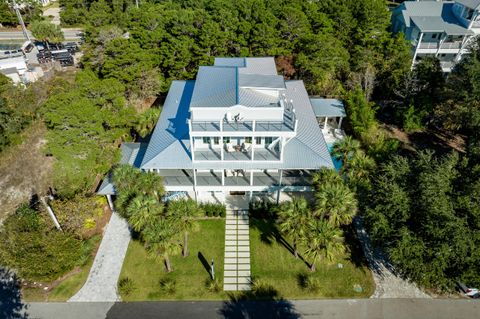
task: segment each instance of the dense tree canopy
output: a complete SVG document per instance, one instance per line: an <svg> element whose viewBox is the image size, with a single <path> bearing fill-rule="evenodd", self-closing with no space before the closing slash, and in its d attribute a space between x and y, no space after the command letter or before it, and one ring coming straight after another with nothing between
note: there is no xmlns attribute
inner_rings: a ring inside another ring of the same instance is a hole
<svg viewBox="0 0 480 319"><path fill-rule="evenodd" d="M365 216L374 240L386 247L393 262L397 265L399 270L424 286L439 289L454 289L456 280L461 280L471 285L480 285L479 276L480 255L477 248L480 244L479 229L480 212L479 193L480 167L460 159L456 153L437 159L431 152L423 152L411 160L401 157L395 157L389 162L381 166L379 173L374 179L370 204Z"/></svg>
<svg viewBox="0 0 480 319"><path fill-rule="evenodd" d="M311 94L337 95L350 85L359 85L371 95L377 84L376 77L382 78L382 92L395 86L389 82L399 81L400 74L409 68L408 47L402 37L391 38L388 31L389 15L385 0L300 1L249 0L141 1L138 10L132 1L93 1L61 0L63 23L72 25L85 24L87 28L87 41L89 45L84 63L88 66L94 66L101 77L117 77L129 88L146 69L158 68L159 74L154 76L162 80L161 91L166 92L172 79L193 79L200 64L211 64L214 56L275 56L283 62L279 67L287 77L304 79ZM105 28L119 30L105 43L101 39L105 39ZM108 57L115 57L111 62Z"/></svg>

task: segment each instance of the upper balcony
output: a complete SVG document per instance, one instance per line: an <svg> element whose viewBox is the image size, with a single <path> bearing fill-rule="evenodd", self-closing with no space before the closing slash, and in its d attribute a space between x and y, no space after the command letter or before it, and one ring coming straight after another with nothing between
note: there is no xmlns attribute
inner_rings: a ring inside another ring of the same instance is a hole
<svg viewBox="0 0 480 319"><path fill-rule="evenodd" d="M238 120L228 121L225 119L218 121L189 121L191 135L202 135L202 133L216 133L226 132L230 134L238 132L244 133L267 132L283 132L292 133L296 132L297 124L298 122L295 116L293 112L289 114L285 113L283 121L260 121L256 120L250 121Z"/></svg>

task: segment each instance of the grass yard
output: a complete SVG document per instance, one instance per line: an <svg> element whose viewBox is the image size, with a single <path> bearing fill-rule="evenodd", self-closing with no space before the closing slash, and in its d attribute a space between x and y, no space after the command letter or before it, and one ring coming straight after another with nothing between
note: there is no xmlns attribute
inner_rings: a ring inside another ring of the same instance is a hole
<svg viewBox="0 0 480 319"><path fill-rule="evenodd" d="M286 246L280 242L280 238L272 221L255 219L251 219L250 235L251 265L252 277L273 288L279 297L294 299L333 298L357 298L368 297L374 292L374 283L371 273L367 267L359 246L353 238L347 240L347 253L332 264L320 261L316 265L317 270L313 274L309 270L305 262L300 259L296 259ZM317 287L313 289L305 287L305 276L311 276ZM353 289L358 285L362 287L363 292L357 292ZM343 263L343 268L337 268L337 263Z"/></svg>
<svg viewBox="0 0 480 319"><path fill-rule="evenodd" d="M224 227L225 222L223 219L197 221L200 229L189 235L189 248L190 254L185 259L180 255L171 257L173 272L166 274L163 262L148 258L147 254L141 242L133 239L130 243L121 273L120 280L127 277L133 282L133 291L128 295L122 295L123 301L158 300L201 300L226 299L227 295L223 291ZM210 278L207 268L213 257L214 259L216 276L219 282L220 292L211 292L206 287L206 281ZM169 291L159 283L166 280L175 281L175 288Z"/></svg>

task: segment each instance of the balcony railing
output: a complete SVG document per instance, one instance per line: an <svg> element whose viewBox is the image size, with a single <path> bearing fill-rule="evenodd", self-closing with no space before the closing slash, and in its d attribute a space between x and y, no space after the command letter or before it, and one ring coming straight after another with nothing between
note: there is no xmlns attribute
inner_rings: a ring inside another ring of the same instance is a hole
<svg viewBox="0 0 480 319"><path fill-rule="evenodd" d="M417 47L420 49L438 49L438 42L421 42L419 46Z"/></svg>
<svg viewBox="0 0 480 319"><path fill-rule="evenodd" d="M462 41L454 41L452 42L443 42L440 47L440 49L460 49L462 44ZM439 47L439 43L437 42L421 42L419 46L417 47L420 49L438 49Z"/></svg>
<svg viewBox="0 0 480 319"><path fill-rule="evenodd" d="M459 49L461 48L462 42L460 41L455 41L453 42L446 42L442 43L441 48L442 49Z"/></svg>
<svg viewBox="0 0 480 319"><path fill-rule="evenodd" d="M295 113L291 112L286 114L285 112L283 121L228 121L224 119L220 121L190 121L192 132L294 132L297 124Z"/></svg>

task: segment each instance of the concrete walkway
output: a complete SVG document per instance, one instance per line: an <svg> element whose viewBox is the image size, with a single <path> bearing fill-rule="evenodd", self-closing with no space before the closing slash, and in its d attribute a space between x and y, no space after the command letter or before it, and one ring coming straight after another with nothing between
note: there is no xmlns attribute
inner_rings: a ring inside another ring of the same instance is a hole
<svg viewBox="0 0 480 319"><path fill-rule="evenodd" d="M355 228L365 256L371 269L376 286L375 292L370 298L432 298L416 286L416 284L405 279L396 274L394 269L387 257L379 248L372 247L369 237L364 228L362 220L360 217L356 217L353 222Z"/></svg>
<svg viewBox="0 0 480 319"><path fill-rule="evenodd" d="M250 268L250 254L249 231L249 223L248 210L228 210L226 216L225 239L224 279L224 290L227 291L250 290L251 277Z"/></svg>
<svg viewBox="0 0 480 319"><path fill-rule="evenodd" d="M79 292L69 299L69 302L77 301L86 302L108 302L119 301L120 299L117 293L117 283L129 243L131 237L127 222L115 213L113 213L108 224L98 251L86 282Z"/></svg>

